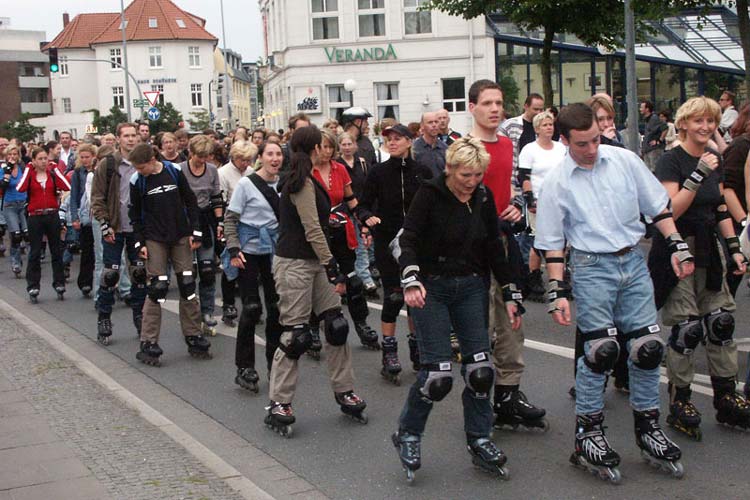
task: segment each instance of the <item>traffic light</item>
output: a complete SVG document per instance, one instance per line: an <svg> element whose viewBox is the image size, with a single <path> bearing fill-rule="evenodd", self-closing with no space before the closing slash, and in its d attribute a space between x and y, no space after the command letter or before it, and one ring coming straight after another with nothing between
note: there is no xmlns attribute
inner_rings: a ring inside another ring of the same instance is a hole
<svg viewBox="0 0 750 500"><path fill-rule="evenodd" d="M58 50L57 48L49 48L49 68L51 73L56 73L59 71Z"/></svg>
<svg viewBox="0 0 750 500"><path fill-rule="evenodd" d="M223 89L224 78L224 74L219 74L217 80L217 91L219 91Z"/></svg>

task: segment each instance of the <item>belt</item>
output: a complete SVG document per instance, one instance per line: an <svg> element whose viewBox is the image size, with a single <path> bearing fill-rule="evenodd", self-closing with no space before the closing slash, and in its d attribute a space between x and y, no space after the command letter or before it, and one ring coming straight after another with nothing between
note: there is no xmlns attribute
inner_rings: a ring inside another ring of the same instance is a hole
<svg viewBox="0 0 750 500"><path fill-rule="evenodd" d="M59 209L39 209L28 213L31 216L36 216L47 215L51 214L58 213Z"/></svg>
<svg viewBox="0 0 750 500"><path fill-rule="evenodd" d="M623 248L615 252L612 252L611 255L619 256L623 256L629 253L634 250L637 247L634 245L635 246L627 247Z"/></svg>

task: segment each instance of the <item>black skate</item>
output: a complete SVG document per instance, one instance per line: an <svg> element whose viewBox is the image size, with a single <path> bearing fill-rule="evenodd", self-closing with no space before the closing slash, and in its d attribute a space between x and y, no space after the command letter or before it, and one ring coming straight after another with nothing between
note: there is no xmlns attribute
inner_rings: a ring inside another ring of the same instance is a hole
<svg viewBox="0 0 750 500"><path fill-rule="evenodd" d="M322 349L322 345L320 337L320 323L311 325L311 332L312 342L306 353L310 357L315 360L320 360L320 354Z"/></svg>
<svg viewBox="0 0 750 500"><path fill-rule="evenodd" d="M635 431L636 442L641 451L641 455L645 461L654 466L665 470L678 479L683 477L685 471L680 461L681 451L679 447L666 436L658 422L659 410L651 410L644 412L634 411Z"/></svg>
<svg viewBox="0 0 750 500"><path fill-rule="evenodd" d="M64 294L66 290L65 286L63 285L56 285L55 284L54 289L57 295L58 300L62 301L63 299L64 301Z"/></svg>
<svg viewBox="0 0 750 500"><path fill-rule="evenodd" d="M546 414L546 410L534 406L528 403L527 398L523 392L518 390L517 386L496 386L495 393L495 403L493 409L496 415L494 425L495 429L501 429L506 426L511 427L515 431L519 425L529 429L540 429L545 433L549 428L549 423L544 417Z"/></svg>
<svg viewBox="0 0 750 500"><path fill-rule="evenodd" d="M340 406L342 412L355 421L362 424L367 424L368 420L367 416L363 413L366 407L366 402L352 391L345 392L335 393L335 400Z"/></svg>
<svg viewBox="0 0 750 500"><path fill-rule="evenodd" d="M82 286L80 290L84 298L90 298L90 294L92 290L92 287L90 286Z"/></svg>
<svg viewBox="0 0 750 500"><path fill-rule="evenodd" d="M142 327L143 315L141 311L134 308L133 313L133 323L136 329L137 337L140 338Z"/></svg>
<svg viewBox="0 0 750 500"><path fill-rule="evenodd" d="M140 351L136 354L136 358L144 364L152 366L160 366L160 362L159 358L164 353L158 344L145 341L140 342Z"/></svg>
<svg viewBox="0 0 750 500"><path fill-rule="evenodd" d="M415 478L414 472L421 467L421 438L419 435L411 434L400 430L392 435L392 442L398 451L401 464L406 474L407 481L411 485Z"/></svg>
<svg viewBox="0 0 750 500"><path fill-rule="evenodd" d="M201 328L203 334L212 337L217 335L217 329L216 331L217 322L211 314L206 313L202 315L202 321Z"/></svg>
<svg viewBox="0 0 750 500"><path fill-rule="evenodd" d="M21 267L17 266L13 266L12 268L12 272L14 273L16 279L20 279L21 277L22 271Z"/></svg>
<svg viewBox="0 0 750 500"><path fill-rule="evenodd" d="M38 302L38 296L40 292L41 291L37 288L32 288L27 291L28 295L29 295L29 299L32 304L37 304Z"/></svg>
<svg viewBox="0 0 750 500"><path fill-rule="evenodd" d="M507 461L507 457L497 447L494 442L487 438L477 438L467 443L468 452L472 455L472 463L484 471L488 472L494 476L507 480L510 478L508 469L504 466Z"/></svg>
<svg viewBox="0 0 750 500"><path fill-rule="evenodd" d="M212 355L209 351L211 344L203 335L194 335L185 337L185 342L188 347L188 353L193 357L200 359L211 359Z"/></svg>
<svg viewBox="0 0 750 500"><path fill-rule="evenodd" d="M585 469L596 475L603 480L618 484L621 480L621 475L618 466L620 462L620 457L610 446L604 433L605 428L602 424L604 418L602 412L597 414L585 416L579 415L577 419L575 443L575 450L570 458L570 462L574 465Z"/></svg>
<svg viewBox="0 0 750 500"><path fill-rule="evenodd" d="M363 347L374 350L379 350L380 346L378 340L378 334L369 326L365 320L358 322L354 322L355 330Z"/></svg>
<svg viewBox="0 0 750 500"><path fill-rule="evenodd" d="M412 368L414 372L418 372L421 368L420 357L419 355L418 344L415 333L410 333L407 338L408 342L410 360L412 364Z"/></svg>
<svg viewBox="0 0 750 500"><path fill-rule="evenodd" d="M251 367L247 368L238 368L237 373L235 379L235 383L241 387L257 394L259 392L259 388L258 383L259 377L256 370Z"/></svg>
<svg viewBox="0 0 750 500"><path fill-rule="evenodd" d="M546 302L546 288L543 282L542 271L538 268L537 270L531 271L527 278L527 293L523 296L528 300L535 302L540 302L538 303Z"/></svg>
<svg viewBox="0 0 750 500"><path fill-rule="evenodd" d="M745 398L737 392L731 392L723 395L715 404L717 410L716 417L718 422L727 426L746 430L750 428L750 406Z"/></svg>
<svg viewBox="0 0 750 500"><path fill-rule="evenodd" d="M672 400L670 404L670 413L667 417L667 422L669 426L691 438L696 441L701 441L702 437L702 433L700 427L701 419L701 415L690 399L692 390L688 387L680 388L676 388L670 384L669 390L672 396Z"/></svg>
<svg viewBox="0 0 750 500"><path fill-rule="evenodd" d="M450 338L451 350L451 358L453 362L458 363L462 363L462 356L460 350L460 345L457 337L454 332L451 332Z"/></svg>
<svg viewBox="0 0 750 500"><path fill-rule="evenodd" d="M268 413L264 420L265 425L286 438L291 438L293 432L292 425L295 421L291 404L284 404L271 401L270 404L266 409Z"/></svg>
<svg viewBox="0 0 750 500"><path fill-rule="evenodd" d="M97 339L102 345L106 346L110 344L110 338L112 334L112 325L111 320L109 316L100 315L97 322Z"/></svg>
<svg viewBox="0 0 750 500"><path fill-rule="evenodd" d="M397 386L400 386L400 373L402 370L398 357L398 345L395 337L384 337L382 344L382 364L381 375L387 380Z"/></svg>
<svg viewBox="0 0 750 500"><path fill-rule="evenodd" d="M233 305L226 305L222 307L222 322L231 327L235 327L236 323L235 322L238 316L237 308Z"/></svg>

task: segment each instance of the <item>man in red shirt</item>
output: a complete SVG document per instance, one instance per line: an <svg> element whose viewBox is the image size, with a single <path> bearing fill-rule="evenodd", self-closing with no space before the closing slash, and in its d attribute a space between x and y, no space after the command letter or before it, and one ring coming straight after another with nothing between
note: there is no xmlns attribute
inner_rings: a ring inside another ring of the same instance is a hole
<svg viewBox="0 0 750 500"><path fill-rule="evenodd" d="M473 83L469 90L469 109L474 119L474 127L469 135L481 139L490 157L490 162L483 179L484 183L492 192L498 212L499 223L509 255L520 254L510 226L521 219L521 212L510 203L512 195L513 144L511 140L496 133L503 113L503 92L498 84L490 80L480 80ZM524 367L522 352L524 337L519 317L509 318L497 283L493 278L490 293L489 325L491 338L495 333L493 356L496 373L494 409L497 417L495 426L509 425L515 428L520 424L526 427L547 428L544 409L537 408L527 402L525 395L518 390Z"/></svg>

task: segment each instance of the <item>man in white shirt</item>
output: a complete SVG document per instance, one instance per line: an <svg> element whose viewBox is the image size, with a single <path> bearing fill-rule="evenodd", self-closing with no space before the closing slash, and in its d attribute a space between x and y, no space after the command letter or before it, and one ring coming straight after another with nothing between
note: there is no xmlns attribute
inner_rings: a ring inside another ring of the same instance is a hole
<svg viewBox="0 0 750 500"><path fill-rule="evenodd" d="M738 113L735 107L735 93L728 91L724 91L719 100L719 104L722 110L722 117L719 126L719 131L727 142L731 142L732 138L729 132L731 128L734 124L738 117Z"/></svg>
<svg viewBox="0 0 750 500"><path fill-rule="evenodd" d="M71 144L72 142L72 137L71 133L67 131L63 131L59 136L59 140L61 147L60 160L66 167L65 171L67 172L75 167L75 152Z"/></svg>

